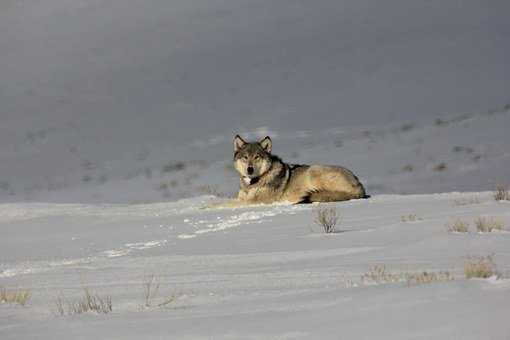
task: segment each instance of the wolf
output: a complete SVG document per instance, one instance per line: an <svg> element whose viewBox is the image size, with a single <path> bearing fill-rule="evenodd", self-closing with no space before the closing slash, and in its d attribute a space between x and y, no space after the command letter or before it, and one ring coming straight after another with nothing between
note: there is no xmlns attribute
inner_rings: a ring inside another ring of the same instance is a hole
<svg viewBox="0 0 510 340"><path fill-rule="evenodd" d="M247 142L237 134L233 139L234 149L234 167L240 175L240 188L237 198L237 204L233 202L232 206L246 204L266 204L280 202L295 204L301 203L324 202L343 201L352 199L367 198L365 189L357 177L349 170L343 167L334 165L310 165L288 164L272 153L272 142L269 135L257 142Z"/></svg>

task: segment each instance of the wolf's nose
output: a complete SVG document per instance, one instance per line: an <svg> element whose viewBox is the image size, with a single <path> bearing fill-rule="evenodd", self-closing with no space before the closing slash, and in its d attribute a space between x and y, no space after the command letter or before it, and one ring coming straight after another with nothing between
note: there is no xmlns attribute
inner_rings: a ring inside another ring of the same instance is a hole
<svg viewBox="0 0 510 340"><path fill-rule="evenodd" d="M248 167L247 168L247 173L251 175L252 173L253 175L254 168L250 166Z"/></svg>

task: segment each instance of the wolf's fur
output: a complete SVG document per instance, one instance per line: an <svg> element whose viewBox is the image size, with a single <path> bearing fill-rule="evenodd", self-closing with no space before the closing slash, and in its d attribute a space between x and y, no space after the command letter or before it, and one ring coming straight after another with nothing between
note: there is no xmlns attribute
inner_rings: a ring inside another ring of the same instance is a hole
<svg viewBox="0 0 510 340"><path fill-rule="evenodd" d="M234 139L234 167L240 174L240 188L236 202L231 202L231 206L247 204L280 202L297 203L322 202L341 201L366 197L365 189L356 176L349 170L340 166L318 165L296 165L284 163L279 157L271 154L272 146L271 138L267 137L258 142L249 143L243 140L240 136L236 135Z"/></svg>

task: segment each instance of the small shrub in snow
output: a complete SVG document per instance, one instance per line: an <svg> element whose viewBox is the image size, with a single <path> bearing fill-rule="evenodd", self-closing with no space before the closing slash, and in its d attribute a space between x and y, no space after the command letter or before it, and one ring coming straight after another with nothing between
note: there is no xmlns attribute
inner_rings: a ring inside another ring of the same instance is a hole
<svg viewBox="0 0 510 340"><path fill-rule="evenodd" d="M89 175L83 175L82 178L82 182L87 183L91 182L92 181L92 177Z"/></svg>
<svg viewBox="0 0 510 340"><path fill-rule="evenodd" d="M462 152L464 152L470 154L474 152L474 149L469 147L459 146L454 146L452 149L452 151L457 153Z"/></svg>
<svg viewBox="0 0 510 340"><path fill-rule="evenodd" d="M30 290L24 289L8 289L4 287L0 287L0 303L15 303L20 305L25 306L31 296L31 294Z"/></svg>
<svg viewBox="0 0 510 340"><path fill-rule="evenodd" d="M361 282L366 285L387 283L398 282L404 281L404 274L397 274L387 271L385 265L377 265L372 267L368 272L361 275Z"/></svg>
<svg viewBox="0 0 510 340"><path fill-rule="evenodd" d="M416 273L410 272L392 273L388 271L384 265L379 265L373 267L366 273L361 276L361 283L365 285L378 284L401 282L406 282L409 286L443 281L449 281L454 279L453 275L448 271L430 272L425 271Z"/></svg>
<svg viewBox="0 0 510 340"><path fill-rule="evenodd" d="M450 232L463 233L468 233L469 223L464 221L460 219L456 219L456 220L448 222L446 225L447 230Z"/></svg>
<svg viewBox="0 0 510 340"><path fill-rule="evenodd" d="M143 286L144 288L144 307L150 307L153 305L153 301L157 295L159 291L160 284L155 275L149 275L144 278Z"/></svg>
<svg viewBox="0 0 510 340"><path fill-rule="evenodd" d="M450 281L454 279L453 275L449 271L431 272L424 271L420 273L405 273L407 285L414 285L425 284L435 282L446 281Z"/></svg>
<svg viewBox="0 0 510 340"><path fill-rule="evenodd" d="M495 190L493 194L494 199L497 201L505 200L510 201L510 194L508 190L505 186L501 185L498 185Z"/></svg>
<svg viewBox="0 0 510 340"><path fill-rule="evenodd" d="M404 222L415 222L423 219L419 217L415 214L409 214L407 215L402 215L401 217L401 221Z"/></svg>
<svg viewBox="0 0 510 340"><path fill-rule="evenodd" d="M504 224L505 223L501 220L493 217L488 218L484 217L479 217L474 221L477 231L479 232L486 233L494 231L499 231L503 230Z"/></svg>
<svg viewBox="0 0 510 340"><path fill-rule="evenodd" d="M497 274L497 269L492 256L490 255L488 256L470 257L464 266L464 273L466 278L488 278L492 276Z"/></svg>
<svg viewBox="0 0 510 340"><path fill-rule="evenodd" d="M54 313L58 316L64 316L80 314L88 312L93 312L99 314L107 314L113 310L112 300L110 296L101 296L97 294L93 294L87 287L83 287L83 296L78 300L69 300L62 296L57 297L55 301L55 309Z"/></svg>
<svg viewBox="0 0 510 340"><path fill-rule="evenodd" d="M433 170L439 172L444 171L448 168L447 167L446 163L442 162L438 164L433 167Z"/></svg>
<svg viewBox="0 0 510 340"><path fill-rule="evenodd" d="M404 166L403 165L402 170L404 172L413 172L414 170L414 166L410 164L408 164Z"/></svg>
<svg viewBox="0 0 510 340"><path fill-rule="evenodd" d="M335 208L330 208L320 205L314 209L315 218L314 216L314 222L322 228L325 233L333 233L337 224L339 220L339 217Z"/></svg>
<svg viewBox="0 0 510 340"><path fill-rule="evenodd" d="M142 307L148 308L156 306L161 307L168 305L175 301L177 297L175 294L170 295L170 297L166 299L163 299L157 302L159 293L160 283L156 276L152 274L152 275L145 276L143 284L144 290L144 303Z"/></svg>
<svg viewBox="0 0 510 340"><path fill-rule="evenodd" d="M176 172L184 170L186 167L186 163L179 161L175 162L170 162L164 165L161 172L164 174L165 173Z"/></svg>
<svg viewBox="0 0 510 340"><path fill-rule="evenodd" d="M11 187L9 183L5 181L0 181L0 190L5 191L6 191L10 190Z"/></svg>

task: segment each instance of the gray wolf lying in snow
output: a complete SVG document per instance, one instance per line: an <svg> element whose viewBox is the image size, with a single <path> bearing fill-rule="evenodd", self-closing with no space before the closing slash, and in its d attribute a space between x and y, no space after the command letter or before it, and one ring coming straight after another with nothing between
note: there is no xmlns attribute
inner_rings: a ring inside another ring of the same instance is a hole
<svg viewBox="0 0 510 340"><path fill-rule="evenodd" d="M268 136L257 142L246 142L237 134L234 139L234 166L240 175L240 188L237 199L223 206L241 206L249 204L284 202L294 204L300 203L341 201L353 199L367 198L365 189L356 176L349 170L340 166L320 165L297 165L284 163L278 156L272 154L272 141Z"/></svg>

